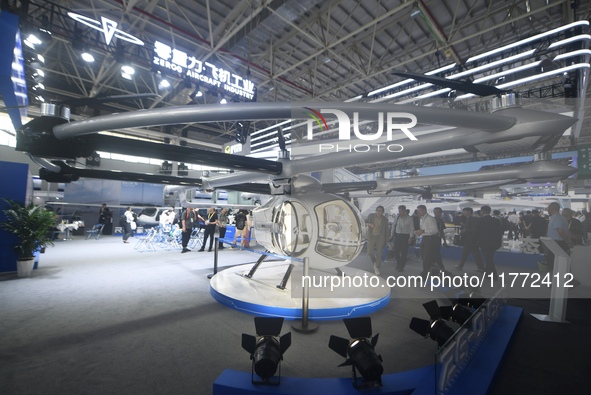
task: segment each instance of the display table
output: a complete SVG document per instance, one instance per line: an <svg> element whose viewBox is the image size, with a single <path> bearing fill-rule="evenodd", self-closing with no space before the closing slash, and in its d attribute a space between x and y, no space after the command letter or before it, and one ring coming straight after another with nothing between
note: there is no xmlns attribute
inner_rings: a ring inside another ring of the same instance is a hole
<svg viewBox="0 0 591 395"><path fill-rule="evenodd" d="M79 222L75 222L71 224L67 224L61 223L56 226L56 227L59 231L65 233L65 236L63 240L71 240L70 234L73 230L77 230L80 226L84 226L79 224Z"/></svg>

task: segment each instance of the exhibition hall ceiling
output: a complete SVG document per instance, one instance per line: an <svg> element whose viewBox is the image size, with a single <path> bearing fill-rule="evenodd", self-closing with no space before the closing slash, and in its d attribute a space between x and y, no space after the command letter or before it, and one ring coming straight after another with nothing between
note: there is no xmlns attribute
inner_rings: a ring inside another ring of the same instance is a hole
<svg viewBox="0 0 591 395"><path fill-rule="evenodd" d="M389 0L173 0L90 0L54 1L33 0L28 2L27 20L39 28L45 26L51 30L53 39L37 49L45 58L44 101L143 93L159 94L156 98L130 100L96 106L74 106L73 113L83 116L175 105L199 105L218 102L223 96L228 100L267 102L283 101L346 101L403 80L393 71L427 72L449 64L463 65L472 56L578 20L588 20L591 12L591 2L564 0L427 0L411 1ZM235 125L223 122L198 125L176 125L152 130L152 135L183 137L191 146L203 143L210 148L232 141L235 136ZM209 80L186 79L186 69L174 73L179 59L194 71L208 70ZM86 45L96 60L88 64L79 58L79 49ZM121 66L129 62L137 70L131 79L122 78ZM581 136L589 135L588 121L582 128ZM254 128L261 129L271 124L257 121ZM161 88L162 77L172 84L167 88ZM530 89L538 85L527 85L516 89ZM204 95L196 97L197 87ZM155 54L162 59L155 65Z"/></svg>

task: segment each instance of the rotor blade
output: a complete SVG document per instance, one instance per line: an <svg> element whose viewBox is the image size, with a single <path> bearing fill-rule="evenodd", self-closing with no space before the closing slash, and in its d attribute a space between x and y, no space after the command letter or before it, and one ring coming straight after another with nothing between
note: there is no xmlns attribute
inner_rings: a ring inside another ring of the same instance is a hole
<svg viewBox="0 0 591 395"><path fill-rule="evenodd" d="M282 169L282 164L279 162L256 158L244 157L244 156L228 154L200 149L134 140L129 141L125 139L110 136L98 135L85 136L95 146L97 151L102 151L141 156L152 158L167 159L186 163L203 164L211 165L215 164L222 168L241 170L274 174L280 174Z"/></svg>
<svg viewBox="0 0 591 395"><path fill-rule="evenodd" d="M343 320L351 338L371 338L372 332L371 317L359 317L357 318L348 318Z"/></svg>
<svg viewBox="0 0 591 395"><path fill-rule="evenodd" d="M321 109L326 108L342 110L351 114L357 113L360 120L375 120L378 112L404 111L416 115L418 123L452 126L491 132L496 132L508 129L516 124L516 119L509 116L500 116L496 114L477 113L470 111L408 105L395 105L387 103L297 102L282 103L278 102L244 103L210 104L195 106L178 106L104 115L53 127L53 133L56 138L61 140L107 130L118 130L133 127L144 127L188 123L277 119L309 119L308 108L312 107Z"/></svg>
<svg viewBox="0 0 591 395"><path fill-rule="evenodd" d="M413 188L436 185L442 186L448 184L461 184L473 182L485 182L512 179L532 179L539 178L546 179L555 177L566 178L575 172L577 169L558 162L547 160L540 160L528 164L515 166L509 166L497 169L472 171L473 172L456 173L448 174L444 176L440 175L420 176L395 179L377 179L378 185L377 190L381 191L396 190L402 190L405 188Z"/></svg>
<svg viewBox="0 0 591 395"><path fill-rule="evenodd" d="M52 127L67 121L58 117L43 116L33 120L17 130L17 150L26 152L38 157L47 158L67 158L86 157L91 155L93 151L102 151L127 155L141 156L156 159L177 161L187 163L213 165L229 169L271 174L281 174L283 167L282 163L263 159L228 154L196 148L185 147L159 143L96 134L83 136L63 141L56 139L50 131Z"/></svg>
<svg viewBox="0 0 591 395"><path fill-rule="evenodd" d="M377 181L361 181L359 182L353 182L331 183L326 183L322 184L322 191L326 193L335 193L335 194L354 191L365 191L374 190L377 186Z"/></svg>
<svg viewBox="0 0 591 395"><path fill-rule="evenodd" d="M242 184L237 184L224 186L223 188L227 190L231 190L256 194L271 195L271 188L269 184L249 183L244 183Z"/></svg>
<svg viewBox="0 0 591 395"><path fill-rule="evenodd" d="M503 118L513 117L515 121L519 120L520 124L506 130L497 132L484 132L480 126L473 130L464 128L448 129L419 136L418 140L406 143L402 140L391 140L404 143L404 149L395 155L397 160L442 150L462 148L466 146L484 144L493 144L505 141L510 141L533 136L538 137L547 135L562 134L564 130L576 123L577 119L553 113L514 107L509 107L493 113ZM289 175L352 166L357 166L361 164L387 162L392 161L392 154L386 150L371 149L363 152L356 152L353 156L347 151L334 150L324 154L297 159L293 159L284 165L287 170L283 173ZM53 129L61 128L68 125L58 125ZM456 113L454 117L464 117ZM396 185L387 189L394 189ZM472 111L463 111L468 114ZM483 118L482 122L486 122Z"/></svg>
<svg viewBox="0 0 591 395"><path fill-rule="evenodd" d="M439 187L433 187L431 193L445 193L463 191L469 191L500 186L516 183L520 179L502 179L504 180L485 182L478 182L462 184L458 184L454 186L450 185Z"/></svg>
<svg viewBox="0 0 591 395"><path fill-rule="evenodd" d="M402 193L415 194L420 195L427 192L429 191L425 188L417 188L419 187L414 188L410 187L406 188L398 188L398 187L392 190Z"/></svg>
<svg viewBox="0 0 591 395"><path fill-rule="evenodd" d="M433 84L438 86L450 88L450 89L473 94L480 96L486 96L497 95L509 92L508 90L504 90L491 86L464 81L458 81L436 76L430 76L407 72L393 72L392 74L406 78L410 78L419 81Z"/></svg>
<svg viewBox="0 0 591 395"><path fill-rule="evenodd" d="M80 178L89 178L141 182L188 186L202 186L202 180L193 178L172 176L168 175L152 174L127 172L92 169L84 169L72 167L62 162L54 162L61 167L60 173L54 173L41 168L39 172L40 178L50 182L69 182L78 180Z"/></svg>

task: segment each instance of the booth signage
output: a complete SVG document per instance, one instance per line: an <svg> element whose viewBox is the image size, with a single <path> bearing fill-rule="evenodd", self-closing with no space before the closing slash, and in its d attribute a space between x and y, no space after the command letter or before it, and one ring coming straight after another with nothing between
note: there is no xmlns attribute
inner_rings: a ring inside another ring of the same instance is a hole
<svg viewBox="0 0 591 395"><path fill-rule="evenodd" d="M254 97L255 84L249 80L208 62L204 62L198 59L194 56L190 56L185 52L181 51L159 41L155 41L154 48L153 64L162 68L188 76L192 79L197 81L222 90L230 94L241 96L251 101Z"/></svg>

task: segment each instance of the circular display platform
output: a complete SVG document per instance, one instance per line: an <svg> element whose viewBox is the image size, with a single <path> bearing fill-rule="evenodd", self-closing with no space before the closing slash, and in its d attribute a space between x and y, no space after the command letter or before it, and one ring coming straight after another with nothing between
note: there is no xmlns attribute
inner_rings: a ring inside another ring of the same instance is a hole
<svg viewBox="0 0 591 395"><path fill-rule="evenodd" d="M237 266L221 271L211 278L210 293L215 300L233 309L258 316L281 317L288 319L302 319L302 267L298 265L294 268L284 290L278 288L289 266L289 261L263 263L251 279L246 276L254 264L249 264ZM310 286L309 311L308 317L312 320L333 320L367 315L382 308L388 304L390 296L390 290L384 279L369 272L354 268L344 267L342 276L333 271L310 270L308 282Z"/></svg>

